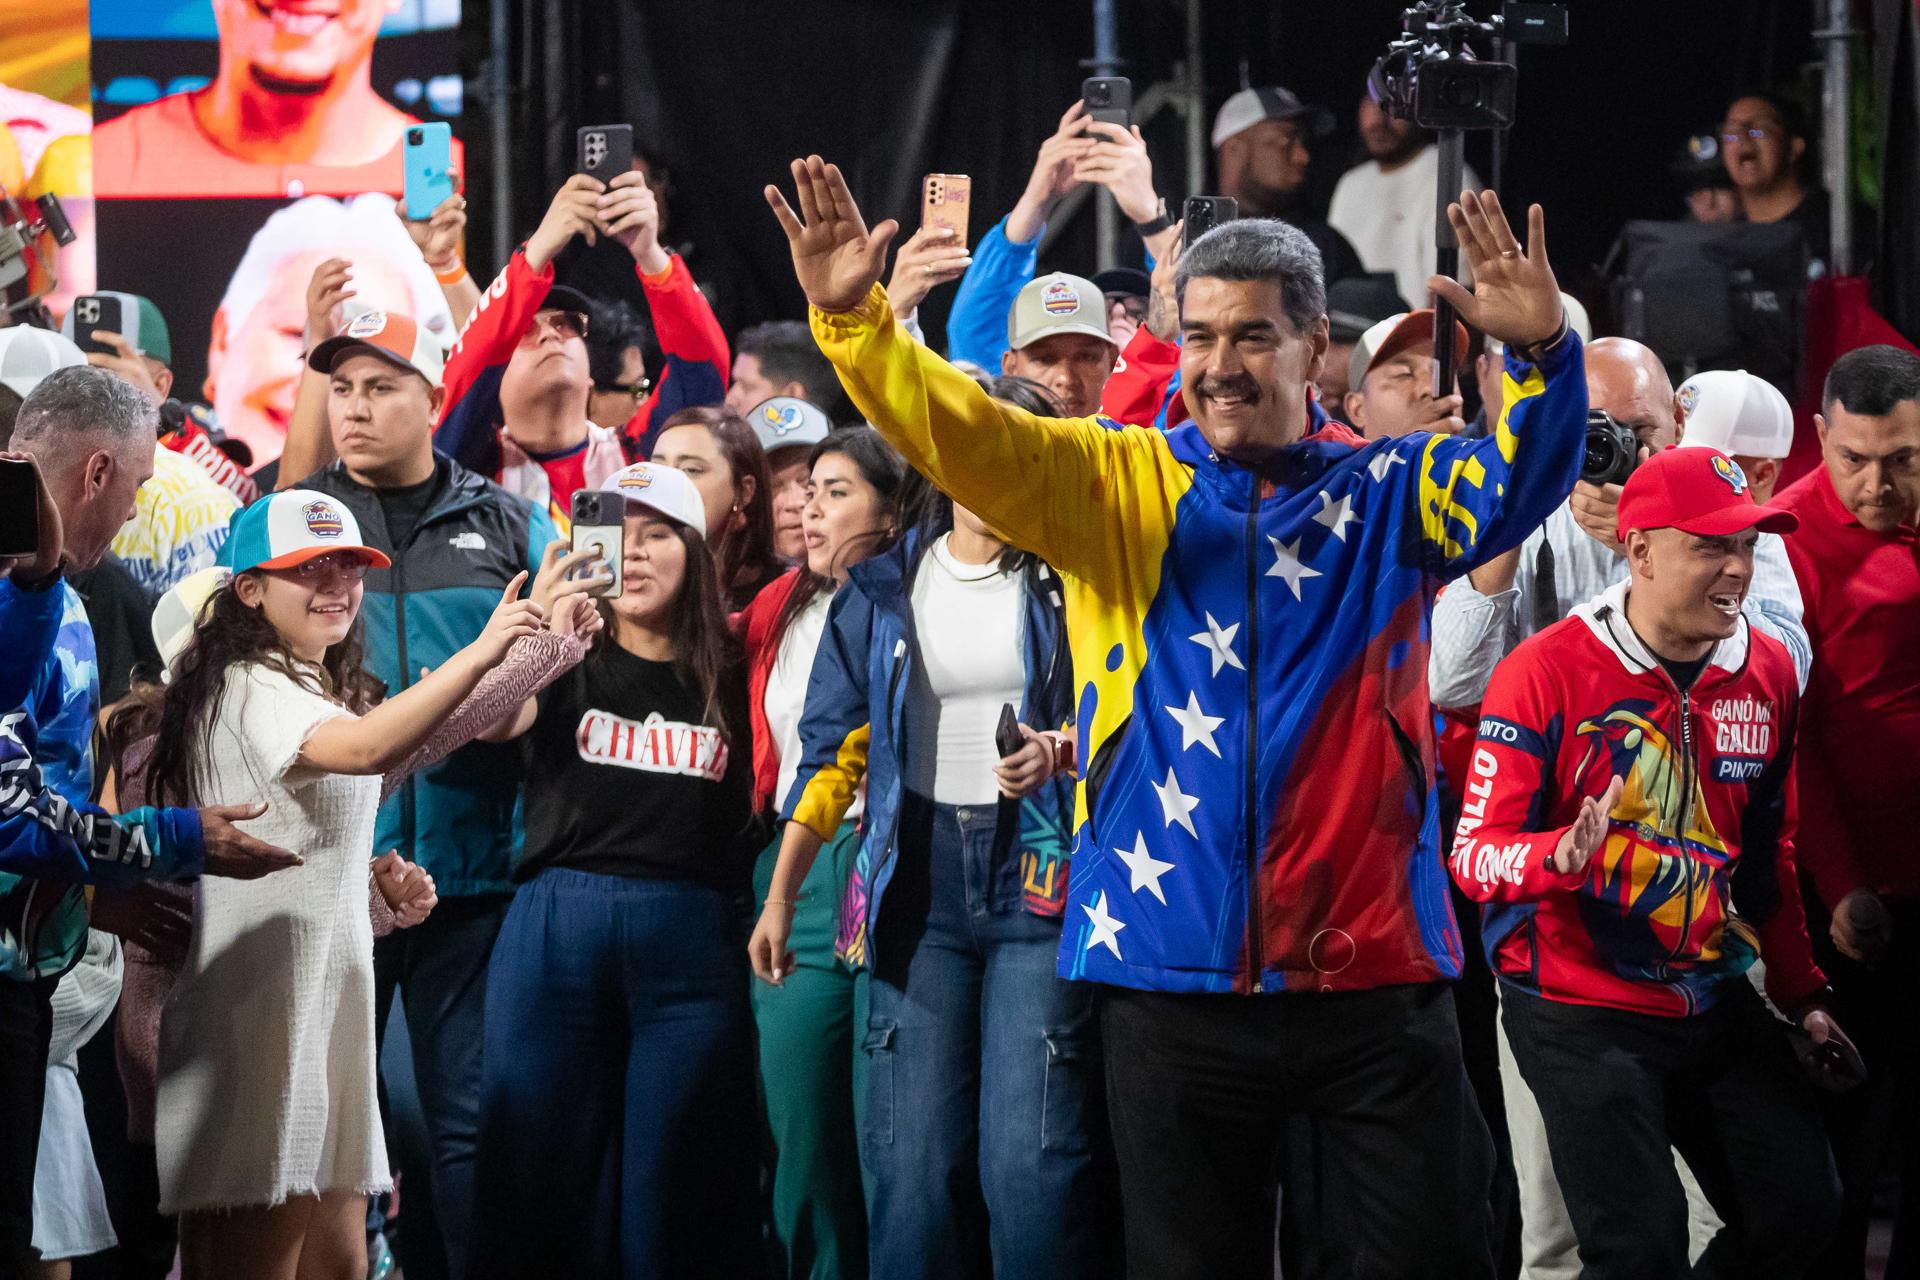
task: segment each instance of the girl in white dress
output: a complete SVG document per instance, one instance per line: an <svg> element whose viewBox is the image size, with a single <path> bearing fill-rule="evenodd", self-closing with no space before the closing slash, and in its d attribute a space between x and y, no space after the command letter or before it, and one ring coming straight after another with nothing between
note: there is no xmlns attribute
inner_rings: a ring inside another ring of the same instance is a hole
<svg viewBox="0 0 1920 1280"><path fill-rule="evenodd" d="M320 493L295 489L264 498L235 517L231 539L234 579L214 593L171 673L145 782L154 803L219 804L237 796L269 804L253 833L300 853L304 863L258 884L202 880L189 956L161 1019L156 1137L163 1213L180 1213L184 1276L261 1278L360 1277L365 1272L364 1196L391 1182L376 1104L371 937L366 880L382 775L409 761L519 639L541 631L541 607L517 598L526 575L515 577L479 639L406 691L378 703L379 686L361 665L356 623L365 571L388 560L361 542L353 514Z"/></svg>

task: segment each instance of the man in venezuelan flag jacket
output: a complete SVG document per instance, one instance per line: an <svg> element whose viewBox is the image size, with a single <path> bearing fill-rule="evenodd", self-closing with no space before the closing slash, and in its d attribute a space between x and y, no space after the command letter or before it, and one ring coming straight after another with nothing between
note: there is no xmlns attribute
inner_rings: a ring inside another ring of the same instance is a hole
<svg viewBox="0 0 1920 1280"><path fill-rule="evenodd" d="M1339 1267L1403 1276L1492 1274L1485 1228L1490 1146L1464 1077L1449 989L1462 960L1439 848L1426 674L1428 612L1439 585L1517 543L1569 494L1581 459L1586 406L1580 343L1564 323L1537 208L1523 253L1494 201L1468 196L1451 213L1478 284L1440 283L1467 321L1507 341L1506 408L1491 437L1471 442L1421 434L1364 446L1331 437L1305 389L1323 362L1328 330L1318 254L1300 232L1274 220L1239 220L1195 241L1180 267L1183 393L1193 422L1165 434L1100 418L1043 420L1000 404L900 329L877 282L888 228L869 234L837 169L816 158L794 162L802 214L768 190L811 304L814 333L862 414L940 487L1062 575L1083 763L1060 964L1065 976L1098 982L1129 1256L1160 1274L1251 1274L1271 1265L1275 1155L1290 1113L1312 1120L1325 1210L1308 1246Z"/></svg>

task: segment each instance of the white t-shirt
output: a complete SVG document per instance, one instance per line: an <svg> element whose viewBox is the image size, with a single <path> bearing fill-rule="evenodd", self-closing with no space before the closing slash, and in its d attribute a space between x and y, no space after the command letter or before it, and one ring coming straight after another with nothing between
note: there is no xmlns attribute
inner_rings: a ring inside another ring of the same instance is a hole
<svg viewBox="0 0 1920 1280"><path fill-rule="evenodd" d="M1009 703L1020 709L1025 687L1024 642L1025 614L1022 575L1000 570L995 564L969 565L953 560L945 535L930 546L914 582L910 600L919 650L909 683L906 706L905 788L942 804L992 804L999 795L993 770L1001 757L994 740L1002 708Z"/></svg>
<svg viewBox="0 0 1920 1280"><path fill-rule="evenodd" d="M1439 169L1438 148L1429 144L1409 161L1389 173L1372 159L1346 172L1335 187L1327 222L1351 242L1364 266L1371 272L1394 272L1399 293L1412 309L1430 306L1426 281L1436 271L1437 251L1434 241L1436 191ZM1464 187L1478 191L1483 186L1470 167L1463 169ZM1462 254L1461 280L1471 283ZM1524 243L1525 226L1515 232Z"/></svg>
<svg viewBox="0 0 1920 1280"><path fill-rule="evenodd" d="M801 750L800 727L812 668L826 625L833 598L832 591L821 591L791 620L781 640L765 689L763 707L777 750L779 769L774 801L776 808L783 811L800 764ZM861 816L864 800L864 784L843 818L849 822Z"/></svg>

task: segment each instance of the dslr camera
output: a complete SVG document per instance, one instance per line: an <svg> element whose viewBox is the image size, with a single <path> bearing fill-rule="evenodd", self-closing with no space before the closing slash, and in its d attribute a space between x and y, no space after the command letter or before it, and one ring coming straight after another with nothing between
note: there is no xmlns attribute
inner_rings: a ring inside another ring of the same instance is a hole
<svg viewBox="0 0 1920 1280"><path fill-rule="evenodd" d="M1584 455L1580 479L1594 485L1623 484L1638 466L1641 443L1631 428L1619 422L1603 410L1591 409L1587 418Z"/></svg>
<svg viewBox="0 0 1920 1280"><path fill-rule="evenodd" d="M1403 11L1404 34L1389 45L1387 53L1378 60L1368 76L1368 92L1387 114L1431 130L1491 130L1508 128L1514 119L1518 69L1511 63L1478 60L1469 44L1475 37L1498 39L1504 28L1500 14L1483 23L1466 14L1463 0L1422 0Z"/></svg>

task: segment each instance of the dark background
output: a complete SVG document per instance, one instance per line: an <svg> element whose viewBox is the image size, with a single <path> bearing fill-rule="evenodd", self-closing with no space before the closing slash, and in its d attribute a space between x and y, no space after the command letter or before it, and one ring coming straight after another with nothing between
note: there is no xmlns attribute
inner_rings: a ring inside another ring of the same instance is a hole
<svg viewBox="0 0 1920 1280"><path fill-rule="evenodd" d="M515 147L513 234L524 237L571 166L577 125L630 119L639 141L663 155L671 174L669 241L692 243L696 273L718 285L721 316L731 330L750 320L803 315L783 242L759 192L793 157L813 150L842 165L871 222L890 215L915 225L919 177L929 171L966 172L975 178L975 237L1019 197L1037 146L1076 95L1093 42L1089 0L721 0L513 0L516 38L510 56ZM1815 51L1813 0L1573 0L1567 47L1524 47L1505 196L1546 206L1554 262L1567 288L1597 301L1589 280L1626 218L1677 217L1681 206L1665 166L1687 133L1712 129L1736 89L1755 84L1798 86ZM1400 0L1205 0L1207 119L1241 83L1279 83L1335 110L1340 130L1315 153L1314 187L1322 209L1340 172L1359 157L1352 116L1369 65L1400 27ZM1137 93L1171 74L1184 49L1182 6L1171 0L1118 0L1120 51ZM1185 196L1181 122L1170 112L1148 131L1160 190L1172 203ZM486 111L470 98L464 126L478 218L488 218ZM1093 267L1093 218L1088 211L1050 252L1041 269ZM462 30L466 63L475 66L488 50L485 4L469 3ZM922 313L937 346L952 289L937 290ZM1470 143L1469 162L1487 176L1486 140ZM1491 12L1490 0L1472 0L1475 15Z"/></svg>

